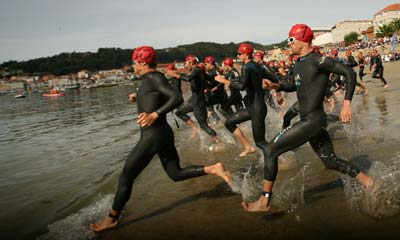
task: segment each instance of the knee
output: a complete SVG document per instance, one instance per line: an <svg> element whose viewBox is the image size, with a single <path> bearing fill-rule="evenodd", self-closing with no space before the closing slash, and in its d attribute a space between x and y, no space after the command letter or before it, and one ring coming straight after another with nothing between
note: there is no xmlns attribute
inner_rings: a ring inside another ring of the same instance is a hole
<svg viewBox="0 0 400 240"><path fill-rule="evenodd" d="M169 178L175 182L182 181L183 179L179 173L178 171L173 171L175 172L169 172L168 174Z"/></svg>
<svg viewBox="0 0 400 240"><path fill-rule="evenodd" d="M265 163L272 161L272 159L273 159L277 158L277 154L276 151L272 145L273 144L269 144L263 148L263 152L264 158Z"/></svg>
<svg viewBox="0 0 400 240"><path fill-rule="evenodd" d="M237 127L236 126L236 125L232 122L228 120L230 119L226 120L225 124L224 124L225 126L231 133L235 131Z"/></svg>

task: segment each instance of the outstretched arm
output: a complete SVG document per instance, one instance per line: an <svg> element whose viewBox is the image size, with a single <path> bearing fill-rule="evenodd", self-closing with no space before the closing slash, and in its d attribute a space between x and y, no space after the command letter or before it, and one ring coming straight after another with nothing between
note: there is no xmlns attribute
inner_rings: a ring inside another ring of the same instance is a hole
<svg viewBox="0 0 400 240"><path fill-rule="evenodd" d="M345 123L350 122L352 117L352 113L350 105L354 92L356 84L356 78L357 76L355 72L350 68L341 63L334 60L330 58L325 58L321 57L318 61L318 65L322 70L344 76L346 80L346 91L344 100L341 112L341 120Z"/></svg>

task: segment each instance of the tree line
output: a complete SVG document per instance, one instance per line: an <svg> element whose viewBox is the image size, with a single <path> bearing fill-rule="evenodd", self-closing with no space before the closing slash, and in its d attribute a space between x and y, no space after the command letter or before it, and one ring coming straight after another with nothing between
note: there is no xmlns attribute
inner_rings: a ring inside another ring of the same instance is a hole
<svg viewBox="0 0 400 240"><path fill-rule="evenodd" d="M121 68L125 65L130 65L133 49L109 48L99 48L96 53L88 52L80 53L76 52L68 53L63 53L49 57L38 58L26 61L8 61L0 65L0 69L4 69L2 78L13 75L18 72L31 75L40 75L45 74L64 75L78 72L83 69L93 71ZM157 49L158 59L158 63L168 63L176 61L184 61L187 54L194 54L201 60L210 55L215 57L218 61L222 61L226 57L235 57L240 43L232 43L223 44L208 42L199 42L194 44L182 45L173 48ZM255 49L264 50L269 50L275 47L282 47L286 46L286 40L280 43L272 45L266 45L250 42Z"/></svg>

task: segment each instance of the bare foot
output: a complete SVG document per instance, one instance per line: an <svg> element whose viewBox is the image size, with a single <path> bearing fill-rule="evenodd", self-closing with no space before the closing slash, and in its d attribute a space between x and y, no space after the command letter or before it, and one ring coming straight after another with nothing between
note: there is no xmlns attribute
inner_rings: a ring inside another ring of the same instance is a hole
<svg viewBox="0 0 400 240"><path fill-rule="evenodd" d="M367 94L368 93L368 89L365 89L363 93L363 94Z"/></svg>
<svg viewBox="0 0 400 240"><path fill-rule="evenodd" d="M368 189L372 187L374 184L374 180L369 176L362 172L360 172L356 177L364 186L364 187Z"/></svg>
<svg viewBox="0 0 400 240"><path fill-rule="evenodd" d="M242 206L244 209L245 210L249 212L266 212L270 210L271 208L271 206L269 204L270 199L263 196L261 196L256 202L250 203L242 202Z"/></svg>
<svg viewBox="0 0 400 240"><path fill-rule="evenodd" d="M231 185L233 181L233 179L229 171L226 171L222 163L216 163L215 166L214 164L210 170L210 173L214 175L218 176L224 179L225 183L226 181L228 185Z"/></svg>
<svg viewBox="0 0 400 240"><path fill-rule="evenodd" d="M252 148L247 148L239 154L239 157L244 157L250 154L252 154L256 152L256 151L255 149L251 147Z"/></svg>
<svg viewBox="0 0 400 240"><path fill-rule="evenodd" d="M219 138L215 136L216 137L212 137L212 140L216 143L221 143L222 142Z"/></svg>
<svg viewBox="0 0 400 240"><path fill-rule="evenodd" d="M192 129L192 134L190 138L191 141L198 133L199 135L200 129L196 128L195 128Z"/></svg>
<svg viewBox="0 0 400 240"><path fill-rule="evenodd" d="M90 224L90 230L94 231L95 232L101 232L106 230L109 229L113 228L117 226L119 222L119 220L115 220L112 218L108 216L106 217L100 221L96 223L92 224Z"/></svg>

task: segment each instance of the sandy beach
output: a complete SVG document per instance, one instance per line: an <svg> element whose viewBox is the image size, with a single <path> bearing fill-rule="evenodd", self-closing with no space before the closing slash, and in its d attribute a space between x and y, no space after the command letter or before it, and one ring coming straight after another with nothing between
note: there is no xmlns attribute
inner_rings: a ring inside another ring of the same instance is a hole
<svg viewBox="0 0 400 240"><path fill-rule="evenodd" d="M154 175L155 172L162 172L157 156L150 165L150 171L145 170L135 183L132 197L128 203L119 227L98 235L100 239L112 240L119 239L361 239L365 236L369 239L381 238L386 239L398 239L400 219L399 213L391 217L373 217L362 211L355 210L348 204L350 198L346 195L340 175L330 170L325 170L322 164L313 153L308 144L296 152L296 159L301 162L307 161L313 167L313 172L305 171L304 182L299 188L304 187L304 203L292 210L285 206L275 206L273 201L273 210L268 213L247 213L241 207L242 195L232 192L228 186L219 179L211 176L175 183L170 180L165 173ZM336 151L340 155L349 156L355 161L362 160L381 161L379 159L398 158L398 149L400 138L395 132L399 133L400 125L398 119L400 112L399 94L400 90L400 62L384 63L386 77L390 88L382 88L379 80L367 75L364 79L369 90L368 95L355 95L352 103L354 119L368 119L369 114L378 110L377 116L381 116L391 123L383 126L384 142L376 142L372 140L355 152L353 148L349 147L354 139L350 139L339 131L335 132L333 139ZM207 154L208 157L198 157L204 160L194 159L202 154L200 150L196 153L189 145L198 143L179 140L179 134L175 134L177 146L184 166L190 163L205 164L221 161L235 174L235 166L239 165L232 153L230 156L222 153ZM299 173L303 169L297 168L290 171L280 171L277 185L283 185L290 177ZM256 156L252 160L244 159L239 161L259 162ZM381 110L382 97L384 101L385 109ZM340 124L336 124L335 128L340 128ZM378 108L372 109L372 104ZM366 109L365 102L369 103ZM268 139L273 137L267 134Z"/></svg>

